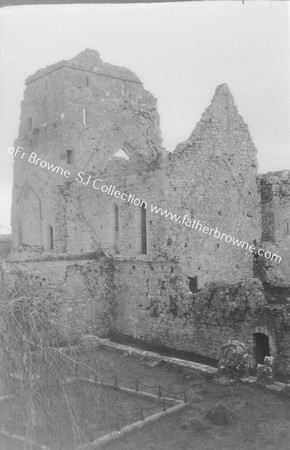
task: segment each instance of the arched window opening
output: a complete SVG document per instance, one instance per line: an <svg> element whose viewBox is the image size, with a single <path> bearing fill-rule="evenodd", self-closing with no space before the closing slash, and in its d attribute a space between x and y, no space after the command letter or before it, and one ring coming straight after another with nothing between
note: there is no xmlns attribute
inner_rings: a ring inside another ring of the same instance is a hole
<svg viewBox="0 0 290 450"><path fill-rule="evenodd" d="M53 232L53 228L54 227L50 226L49 231L49 248L51 251L54 247L54 241Z"/></svg>
<svg viewBox="0 0 290 450"><path fill-rule="evenodd" d="M262 333L257 333L253 334L253 351L255 360L255 364L263 364L265 356L270 356L270 352L269 337L266 335Z"/></svg>
<svg viewBox="0 0 290 450"><path fill-rule="evenodd" d="M119 208L115 203L114 208L114 233L115 245L115 249L116 253L119 253Z"/></svg>
<svg viewBox="0 0 290 450"><path fill-rule="evenodd" d="M140 209L141 209L141 254L147 254L147 233L146 214L146 207L143 202Z"/></svg>

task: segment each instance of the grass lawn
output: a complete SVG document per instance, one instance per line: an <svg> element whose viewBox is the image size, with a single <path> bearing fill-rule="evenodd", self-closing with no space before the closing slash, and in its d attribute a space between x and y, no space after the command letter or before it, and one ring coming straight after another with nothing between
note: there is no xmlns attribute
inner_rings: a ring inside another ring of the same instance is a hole
<svg viewBox="0 0 290 450"><path fill-rule="evenodd" d="M56 395L50 396L50 414L55 418L50 423L49 429L40 422L35 430L36 434L35 438L37 442L44 444L52 448L56 445L55 441L51 441L52 433L58 435L58 442L61 450L72 450L74 446L91 442L104 435L117 430L141 418L141 408L144 417L162 411L163 403L158 399L149 398L133 393L128 393L110 386L102 386L98 384L81 381L76 384L72 382L64 386L65 396L61 391ZM1 404L1 422L9 433L26 436L25 419L21 421L15 412L20 411L20 407L15 400L9 399ZM76 420L80 426L79 432L72 431L71 422ZM36 416L41 418L41 410L36 410Z"/></svg>
<svg viewBox="0 0 290 450"><path fill-rule="evenodd" d="M229 386L216 385L199 374L190 372L165 364L134 356L103 347L97 347L94 352L82 352L77 358L91 365L106 382L113 384L116 380L122 386L134 389L138 380L140 390L158 394L160 384L162 395L179 394L178 398L183 397L184 387L189 402L188 407L179 412L166 417L126 436L121 440L108 444L105 450L247 450L290 450L290 399L281 397L256 386L240 384ZM121 394L111 389L108 397L108 392L91 395L89 400L84 399L83 405L84 417L90 418L95 437L114 429L117 417L121 425L139 420L140 404L139 399ZM16 445L4 438L0 446L1 450L23 450L23 445ZM144 402L144 407L149 407L145 416L156 411L153 404ZM215 412L216 404L218 408Z"/></svg>
<svg viewBox="0 0 290 450"><path fill-rule="evenodd" d="M177 413L162 419L155 423L147 425L142 429L129 435L124 439L106 446L106 450L191 450L290 450L290 399L281 397L263 389L258 386L240 384L233 386L221 386L208 381L198 374L190 373L185 374L184 370L167 365L159 364L143 359L123 354L103 347L99 349L98 368L101 373L108 376L114 371L122 381L140 379L148 386L160 385L170 392L181 392L185 386L189 403L187 408ZM231 413L232 423L225 425L217 425L206 418L206 414L218 404L225 405ZM190 425L184 429L184 423L188 418L193 418ZM142 386L142 390L155 391Z"/></svg>

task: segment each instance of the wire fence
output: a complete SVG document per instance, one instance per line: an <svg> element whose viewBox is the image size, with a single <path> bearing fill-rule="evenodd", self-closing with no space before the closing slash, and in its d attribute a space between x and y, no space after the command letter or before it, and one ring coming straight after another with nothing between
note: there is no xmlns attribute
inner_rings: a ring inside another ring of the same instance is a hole
<svg viewBox="0 0 290 450"><path fill-rule="evenodd" d="M71 384L71 405L79 411L74 414L74 419L78 421L81 428L87 436L102 433L106 428L107 432L114 430L118 430L127 425L139 421L144 421L147 416L165 411L178 402L188 403L186 388L176 390L165 387L160 383L148 383L145 379L123 377L113 371L110 373L102 373L97 362L88 365L80 360L74 360L67 378L67 385ZM6 405L10 411L3 416L0 403L0 443L1 441L1 432L2 428L9 431L18 430L22 437L26 435L25 429L29 427L25 415L13 401L9 401ZM113 393L119 391L118 390L133 394L140 394L139 401L128 406L122 402L122 397L118 399ZM104 388L104 395L108 396L106 410L104 418L100 416L100 404L96 403L104 401L100 396L96 395L96 384ZM81 385L84 382L88 389ZM154 402L154 404L146 404L146 402ZM50 404L48 408L50 411Z"/></svg>
<svg viewBox="0 0 290 450"><path fill-rule="evenodd" d="M112 374L106 376L99 371L97 366L96 370L88 371L88 375L92 371L92 377L95 382L99 382L101 384L107 384L116 387L125 387L129 386L134 391L139 392L143 388L148 389L151 393L156 395L159 397L167 396L172 398L172 400L178 400L182 397L187 401L186 395L186 391L185 387L179 391L172 391L166 388L159 383L157 384L149 384L138 378L132 379L124 379L115 373L110 373ZM80 372L77 364L75 367L75 375L79 376Z"/></svg>
<svg viewBox="0 0 290 450"><path fill-rule="evenodd" d="M167 396L174 400L180 400L181 396L186 397L186 389L183 389L177 392L175 390L174 392L166 388L160 384L150 385L145 383L137 378L134 380L125 380L117 375L112 375L107 377L101 374L95 374L94 381L101 384L105 384L112 386L116 388L121 387L127 387L127 385L132 386L132 390L135 390L136 393L140 392L140 388L144 387L152 391L151 393L158 396L160 398Z"/></svg>

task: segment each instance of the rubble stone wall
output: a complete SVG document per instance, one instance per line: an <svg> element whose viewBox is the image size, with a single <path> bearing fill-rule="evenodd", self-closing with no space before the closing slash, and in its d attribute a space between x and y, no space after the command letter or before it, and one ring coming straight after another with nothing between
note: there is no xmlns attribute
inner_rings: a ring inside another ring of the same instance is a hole
<svg viewBox="0 0 290 450"><path fill-rule="evenodd" d="M39 292L49 293L50 297L56 302L59 315L72 327L77 327L85 332L94 333L101 335L107 335L112 326L113 290L112 292L113 278L113 269L111 261L104 257L102 258L86 260L42 260L32 259L20 262L12 261L5 263L4 270L8 273L13 274L13 271L20 271L27 282L39 289Z"/></svg>
<svg viewBox="0 0 290 450"><path fill-rule="evenodd" d="M256 262L263 266L262 274L264 282L276 287L286 286L290 287L290 189L290 171L285 171L281 172L272 172L260 176L261 202L262 206L262 215L263 229L261 247L281 257L281 262L277 264L274 259L261 258L261 260ZM288 296L290 303L290 294Z"/></svg>
<svg viewBox="0 0 290 450"><path fill-rule="evenodd" d="M87 49L69 61L63 61L38 71L26 80L19 131L15 146L22 149L14 158L14 177L12 207L13 251L9 258L41 286L56 291L61 313L68 321L86 331L104 334L112 332L129 335L147 342L218 358L221 346L229 339L240 340L253 348L253 332L268 335L276 367L289 368L288 335L286 306L271 304L265 298L259 278L264 284L282 288L289 283L290 248L289 231L289 173L283 172L257 177L256 149L246 124L240 115L227 85L217 86L213 99L189 138L170 154L163 149L156 99L145 89L136 75L127 69L104 63L97 52ZM282 257L282 264L256 258L248 249L255 241L273 252L277 247ZM67 171L68 176L27 161L31 151L39 158ZM119 198L121 194L147 203L147 208ZM119 192L117 197L100 190L104 186ZM163 214L151 212L151 205L167 210ZM240 241L243 245L233 245L233 239ZM214 236L214 230L225 238Z"/></svg>

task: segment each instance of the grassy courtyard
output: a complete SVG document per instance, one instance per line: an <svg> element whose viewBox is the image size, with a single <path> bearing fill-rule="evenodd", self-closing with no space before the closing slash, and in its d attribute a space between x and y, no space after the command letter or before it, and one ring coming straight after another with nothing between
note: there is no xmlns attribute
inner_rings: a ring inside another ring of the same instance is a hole
<svg viewBox="0 0 290 450"><path fill-rule="evenodd" d="M106 450L187 450L191 449L200 450L288 450L290 439L290 399L280 397L257 386L240 384L233 386L223 386L217 385L198 374L186 372L182 369L176 368L162 363L158 365L154 362L124 354L103 347L100 351L99 368L106 376L115 371L122 380L142 379L147 386L161 385L165 392L180 393L185 388L189 403L186 409L148 425L120 441L107 445ZM216 424L219 420L211 421L206 415L214 410L216 406L225 406L231 417L226 424ZM154 391L154 389L142 386L142 390Z"/></svg>
<svg viewBox="0 0 290 450"><path fill-rule="evenodd" d="M109 384L113 384L158 394L184 398L184 389L189 405L179 412L163 418L157 422L147 425L139 430L127 435L121 440L106 445L106 450L244 450L248 449L253 450L288 450L290 439L290 399L273 394L257 386L240 384L229 386L221 386L216 384L199 374L147 359L126 354L104 347L97 347L94 352L83 352L78 358L92 366L97 371L99 379ZM90 422L91 430L95 438L116 428L116 421L122 425L140 420L140 401L117 391L102 390L90 391L88 399L83 398L82 409L83 418ZM23 450L24 446L15 443L5 438L0 446L1 450ZM154 403L142 401L145 416L157 411Z"/></svg>

